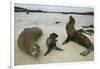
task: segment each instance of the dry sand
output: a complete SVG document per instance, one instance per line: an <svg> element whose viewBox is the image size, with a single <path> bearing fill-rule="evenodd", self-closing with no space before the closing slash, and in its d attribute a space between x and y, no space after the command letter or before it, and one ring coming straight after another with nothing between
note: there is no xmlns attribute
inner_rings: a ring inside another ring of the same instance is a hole
<svg viewBox="0 0 100 69"><path fill-rule="evenodd" d="M25 13L17 13L13 14L15 15L15 48L14 46L15 50L15 56L14 54L15 65L20 65L33 64L37 64L52 63L56 63L71 62L88 61L93 61L94 59L94 52L91 52L89 55L85 56L86 57L80 55L80 52L85 51L83 50L87 50L85 48L79 45L78 44L71 41L64 45L62 45L62 43L67 37L65 30L66 32L65 27L69 19L69 17L70 15L61 14L51 13L31 13L28 15ZM41 54L39 58L35 59L35 58L28 55L20 50L17 45L17 40L20 34L24 29L25 28L35 27L36 26L40 27L43 31L43 35L41 37L38 41L37 43L38 43L41 49ZM64 49L64 51L60 51L52 50L52 52L46 56L43 56L47 49L46 43L46 39L47 39L50 33L51 33L54 32L58 34L60 36L56 39L58 40L57 45L59 47L63 49ZM75 25L76 29L80 29L83 25L87 25L94 24L93 21L94 23L94 16L84 15L73 15L71 16L75 17L76 23ZM87 36L88 36L92 43L94 43L94 35L90 36L85 34ZM56 21L60 21L60 23L58 24L56 24Z"/></svg>

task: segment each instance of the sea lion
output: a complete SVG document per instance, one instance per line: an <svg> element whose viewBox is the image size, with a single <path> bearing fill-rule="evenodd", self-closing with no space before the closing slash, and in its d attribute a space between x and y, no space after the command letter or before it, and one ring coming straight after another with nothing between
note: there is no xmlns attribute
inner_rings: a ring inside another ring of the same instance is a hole
<svg viewBox="0 0 100 69"><path fill-rule="evenodd" d="M94 25L90 24L92 25L86 26L81 26L84 28L94 28Z"/></svg>
<svg viewBox="0 0 100 69"><path fill-rule="evenodd" d="M61 44L64 44L70 41L70 40L75 42L83 46L87 49L87 51L81 52L80 55L86 56L87 55L92 51L94 50L94 47L88 37L87 37L76 30L74 26L75 24L75 20L71 15L69 18L69 21L67 25L66 26L66 31L68 36L67 39Z"/></svg>
<svg viewBox="0 0 100 69"><path fill-rule="evenodd" d="M57 47L56 44L57 40L55 39L59 36L55 33L51 33L49 37L48 39L47 37L46 44L48 48L48 49L44 55L44 56L48 55L51 51L53 49L55 49L59 51L63 51L63 49Z"/></svg>
<svg viewBox="0 0 100 69"><path fill-rule="evenodd" d="M40 37L42 34L42 30L38 27L34 27L30 28L25 28L24 31L22 31L17 41L18 45L19 48L28 54L30 54L32 56L39 56L40 52L40 48L38 44L36 44L36 42Z"/></svg>
<svg viewBox="0 0 100 69"><path fill-rule="evenodd" d="M78 31L78 32L87 34L91 36L94 32L94 30L92 29L83 30L85 29L80 29L76 31Z"/></svg>

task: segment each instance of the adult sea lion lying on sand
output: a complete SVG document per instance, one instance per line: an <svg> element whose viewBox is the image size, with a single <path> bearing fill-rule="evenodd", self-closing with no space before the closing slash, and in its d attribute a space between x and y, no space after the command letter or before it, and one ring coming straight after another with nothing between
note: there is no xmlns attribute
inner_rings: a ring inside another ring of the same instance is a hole
<svg viewBox="0 0 100 69"><path fill-rule="evenodd" d="M53 49L55 49L59 51L63 51L63 49L57 47L56 44L57 40L55 39L59 36L55 33L51 33L49 37L50 38L47 38L46 42L48 49L44 55L44 56L48 55L51 51Z"/></svg>
<svg viewBox="0 0 100 69"><path fill-rule="evenodd" d="M36 42L40 37L42 34L42 30L38 27L33 27L31 28L25 28L24 31L22 31L18 39L17 44L18 42L18 47L25 52L33 56L38 56L40 53L40 47L39 47L37 43L36 45Z"/></svg>
<svg viewBox="0 0 100 69"><path fill-rule="evenodd" d="M89 38L77 31L76 30L74 26L75 24L75 20L72 16L69 17L69 21L67 25L66 26L66 31L68 35L67 39L62 43L64 44L70 41L71 40L83 46L88 50L81 53L79 54L85 56L89 54L93 49L94 51L94 48L90 40L89 39Z"/></svg>

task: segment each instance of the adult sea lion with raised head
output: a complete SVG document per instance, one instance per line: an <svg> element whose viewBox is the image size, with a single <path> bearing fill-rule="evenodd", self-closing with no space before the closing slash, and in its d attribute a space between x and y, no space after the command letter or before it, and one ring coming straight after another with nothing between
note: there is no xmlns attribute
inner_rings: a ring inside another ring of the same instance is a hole
<svg viewBox="0 0 100 69"><path fill-rule="evenodd" d="M81 52L80 55L85 56L89 54L90 52L94 50L94 47L88 37L84 35L76 30L74 24L75 26L75 20L71 15L69 18L69 21L67 25L66 26L66 31L68 36L66 40L62 43L63 45L70 41L70 40L75 42L81 45L87 49L87 51Z"/></svg>
<svg viewBox="0 0 100 69"><path fill-rule="evenodd" d="M22 31L18 39L17 44L18 42L18 47L22 50L28 54L30 54L32 56L39 56L40 54L40 48L38 44L36 44L36 42L40 37L42 34L42 30L38 27L34 27L30 28L25 28L24 31Z"/></svg>

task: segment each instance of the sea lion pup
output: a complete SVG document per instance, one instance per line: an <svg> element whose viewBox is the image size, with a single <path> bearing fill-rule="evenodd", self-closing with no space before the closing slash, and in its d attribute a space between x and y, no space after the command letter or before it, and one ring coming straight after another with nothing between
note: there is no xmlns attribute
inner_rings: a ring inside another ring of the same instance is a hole
<svg viewBox="0 0 100 69"><path fill-rule="evenodd" d="M75 24L75 20L71 15L69 18L69 21L67 25L66 26L66 31L68 36L67 39L62 43L64 44L70 41L71 40L83 46L87 49L87 51L81 52L80 55L86 56L87 55L92 51L94 50L94 47L89 39L89 38L77 31L76 30L74 26Z"/></svg>
<svg viewBox="0 0 100 69"><path fill-rule="evenodd" d="M30 54L32 56L39 56L40 52L40 48L38 44L36 44L36 42L40 37L42 34L42 30L38 27L34 27L30 28L25 28L24 31L22 31L18 39L17 44L18 42L18 47L22 50L28 54Z"/></svg>
<svg viewBox="0 0 100 69"><path fill-rule="evenodd" d="M51 51L53 49L55 49L59 51L63 51L63 49L57 47L56 44L57 40L55 39L59 36L55 33L51 33L49 37L47 38L46 42L48 49L44 55L44 56L48 55Z"/></svg>

